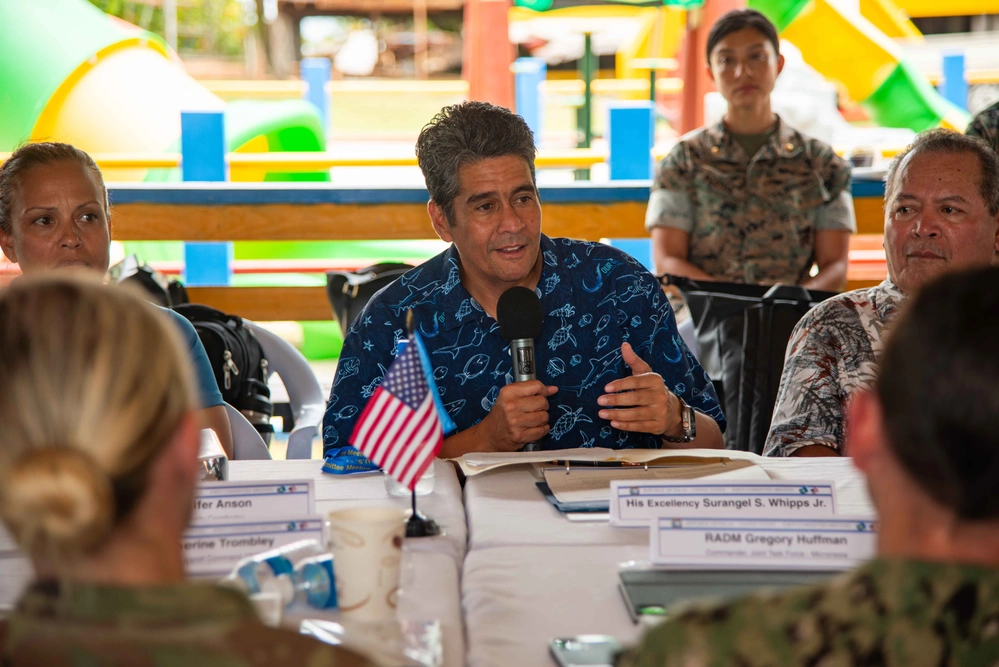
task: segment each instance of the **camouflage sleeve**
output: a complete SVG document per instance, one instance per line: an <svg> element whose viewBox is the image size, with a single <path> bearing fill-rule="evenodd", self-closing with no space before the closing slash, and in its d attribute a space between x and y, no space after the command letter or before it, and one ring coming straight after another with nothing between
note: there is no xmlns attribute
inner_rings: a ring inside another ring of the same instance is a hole
<svg viewBox="0 0 999 667"><path fill-rule="evenodd" d="M789 600L771 596L755 596L736 603L704 607L685 612L647 632L638 646L626 651L617 658L616 667L665 667L670 666L727 667L733 665L748 667L782 664L796 664L791 658L794 653L794 636L786 631L787 626L802 617L808 611L805 603L793 597Z"/></svg>
<svg viewBox="0 0 999 667"><path fill-rule="evenodd" d="M657 168L646 214L645 225L647 230L657 227L670 227L689 232L694 228L694 199L692 195L692 173L689 156L684 143L680 141L660 163Z"/></svg>
<svg viewBox="0 0 999 667"><path fill-rule="evenodd" d="M848 322L850 310L822 305L813 309L800 320L793 331L789 342L770 429L763 452L764 456L785 457L802 447L809 445L825 445L838 451L842 440L844 392L840 381L838 356L850 348L840 338L840 332L856 324Z"/></svg>
<svg viewBox="0 0 999 667"><path fill-rule="evenodd" d="M999 101L977 114L969 125L966 131L967 135L980 137L989 144L993 151L999 153Z"/></svg>
<svg viewBox="0 0 999 667"><path fill-rule="evenodd" d="M831 147L815 140L813 150L819 165L818 173L829 196L817 212L816 230L843 230L856 233L856 220L851 191L852 168L847 161L835 154Z"/></svg>

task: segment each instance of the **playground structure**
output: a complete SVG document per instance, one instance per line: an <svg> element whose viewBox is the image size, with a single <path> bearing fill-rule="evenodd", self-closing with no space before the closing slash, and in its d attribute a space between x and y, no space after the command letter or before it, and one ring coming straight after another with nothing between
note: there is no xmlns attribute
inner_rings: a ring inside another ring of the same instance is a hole
<svg viewBox="0 0 999 667"><path fill-rule="evenodd" d="M106 17L83 0L48 0L36 3L0 3L0 26L18 26L0 41L0 71L4 71L6 96L0 123L0 151L8 151L24 139L69 141L94 154L109 182L146 181L147 186L112 185L116 239L144 252L168 273L185 273L193 299L256 319L328 320L329 311L322 293L322 270L353 268L382 259L417 262L437 251L439 243L414 243L431 235L425 212L426 192L423 188L345 188L328 185L190 185L165 181L275 181L330 180L331 168L415 166L410 146L396 154L369 155L327 147L326 135L338 126L334 102L346 96L395 96L408 90L414 100L431 90L449 103L473 96L473 81L404 82L330 81L329 62L303 62L300 81L246 82L197 82L185 73L177 58L158 37ZM651 166L668 148L654 144L656 108L648 96L683 96L685 83L665 66L680 53L687 14L675 8L616 8L642 17L636 38L619 51L617 78L564 80L548 79L542 67L523 67L514 74L517 110L527 118L544 116L543 99L597 95L623 100L608 105L607 148L543 149L536 164L543 169L588 169L607 161L611 184L542 189L547 233L594 239L640 239ZM831 0L792 3L751 0L750 4L772 15L786 39L806 44L802 51L825 76L835 80L876 119L920 128L941 125L963 128L964 111L949 103L903 62L891 37L919 37L912 25L898 19L887 0L860 0L861 15L846 14ZM861 235L851 245L850 287L876 282L885 274L880 244L881 182L857 180L853 189ZM336 354L338 335L331 323L306 326L305 347L311 357ZM57 31L67 36L63 51L38 53L39 35ZM844 49L872 61L859 68L834 57ZM958 80L968 86L963 73L946 72L945 86ZM819 23L824 39L806 39ZM135 241L167 244L134 246Z"/></svg>
<svg viewBox="0 0 999 667"><path fill-rule="evenodd" d="M42 2L0 2L0 69L3 73L4 113L0 114L0 150L8 151L21 142L54 139L71 143L91 153L142 155L147 159L107 168L107 181L164 180L177 177L176 171L164 171L157 158L180 149L181 112L222 111L225 115L227 149L237 152L324 151L325 135L317 109L303 100L224 102L184 72L182 63L159 36L107 16L84 0L46 0ZM324 173L292 174L260 169L237 171L232 180L324 180ZM55 41L61 48L49 48Z"/></svg>

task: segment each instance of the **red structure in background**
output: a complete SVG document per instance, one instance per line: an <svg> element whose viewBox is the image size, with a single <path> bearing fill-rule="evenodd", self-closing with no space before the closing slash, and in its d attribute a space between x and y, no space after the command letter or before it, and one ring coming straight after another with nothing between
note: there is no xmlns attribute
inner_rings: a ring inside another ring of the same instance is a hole
<svg viewBox="0 0 999 667"><path fill-rule="evenodd" d="M713 24L724 14L731 10L745 7L745 0L705 0L704 6L698 10L689 11L687 15L687 28L682 50L680 68L682 78L684 82L681 99L680 133L684 134L704 125L704 95L715 89L707 72L707 61L705 52L708 34Z"/></svg>
<svg viewBox="0 0 999 667"><path fill-rule="evenodd" d="M514 76L511 67L516 55L516 47L509 41L508 12L512 5L510 0L464 0L464 38L463 77L469 84L468 99L483 101L515 110Z"/></svg>

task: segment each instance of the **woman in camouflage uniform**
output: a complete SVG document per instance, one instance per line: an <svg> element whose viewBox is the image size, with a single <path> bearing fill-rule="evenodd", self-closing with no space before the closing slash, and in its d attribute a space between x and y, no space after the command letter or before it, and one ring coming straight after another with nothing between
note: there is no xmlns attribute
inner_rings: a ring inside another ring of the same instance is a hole
<svg viewBox="0 0 999 667"><path fill-rule="evenodd" d="M181 540L190 518L198 478L197 453L199 442L194 381L178 332L157 309L126 289L102 286L96 277L44 275L21 278L0 296L0 519L33 565L37 577L0 628L0 665L272 665L283 664L364 665L368 662L347 651L289 632L264 627L244 595L209 584L186 582Z"/></svg>

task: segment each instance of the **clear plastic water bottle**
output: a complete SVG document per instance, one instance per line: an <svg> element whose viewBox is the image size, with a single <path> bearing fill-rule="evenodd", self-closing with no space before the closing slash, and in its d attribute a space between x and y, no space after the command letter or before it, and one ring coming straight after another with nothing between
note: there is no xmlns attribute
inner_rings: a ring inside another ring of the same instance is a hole
<svg viewBox="0 0 999 667"><path fill-rule="evenodd" d="M285 598L288 585L292 583L295 566L303 560L314 557L323 553L323 549L316 540L302 540L249 557L239 562L229 578L240 588L244 588L247 594L251 595L262 592L281 592ZM292 600L288 599L285 604Z"/></svg>
<svg viewBox="0 0 999 667"><path fill-rule="evenodd" d="M313 608L330 609L337 607L337 595L335 583L333 564L333 557L330 553L305 559L296 566L294 580L295 594L294 598L296 602L303 602Z"/></svg>

